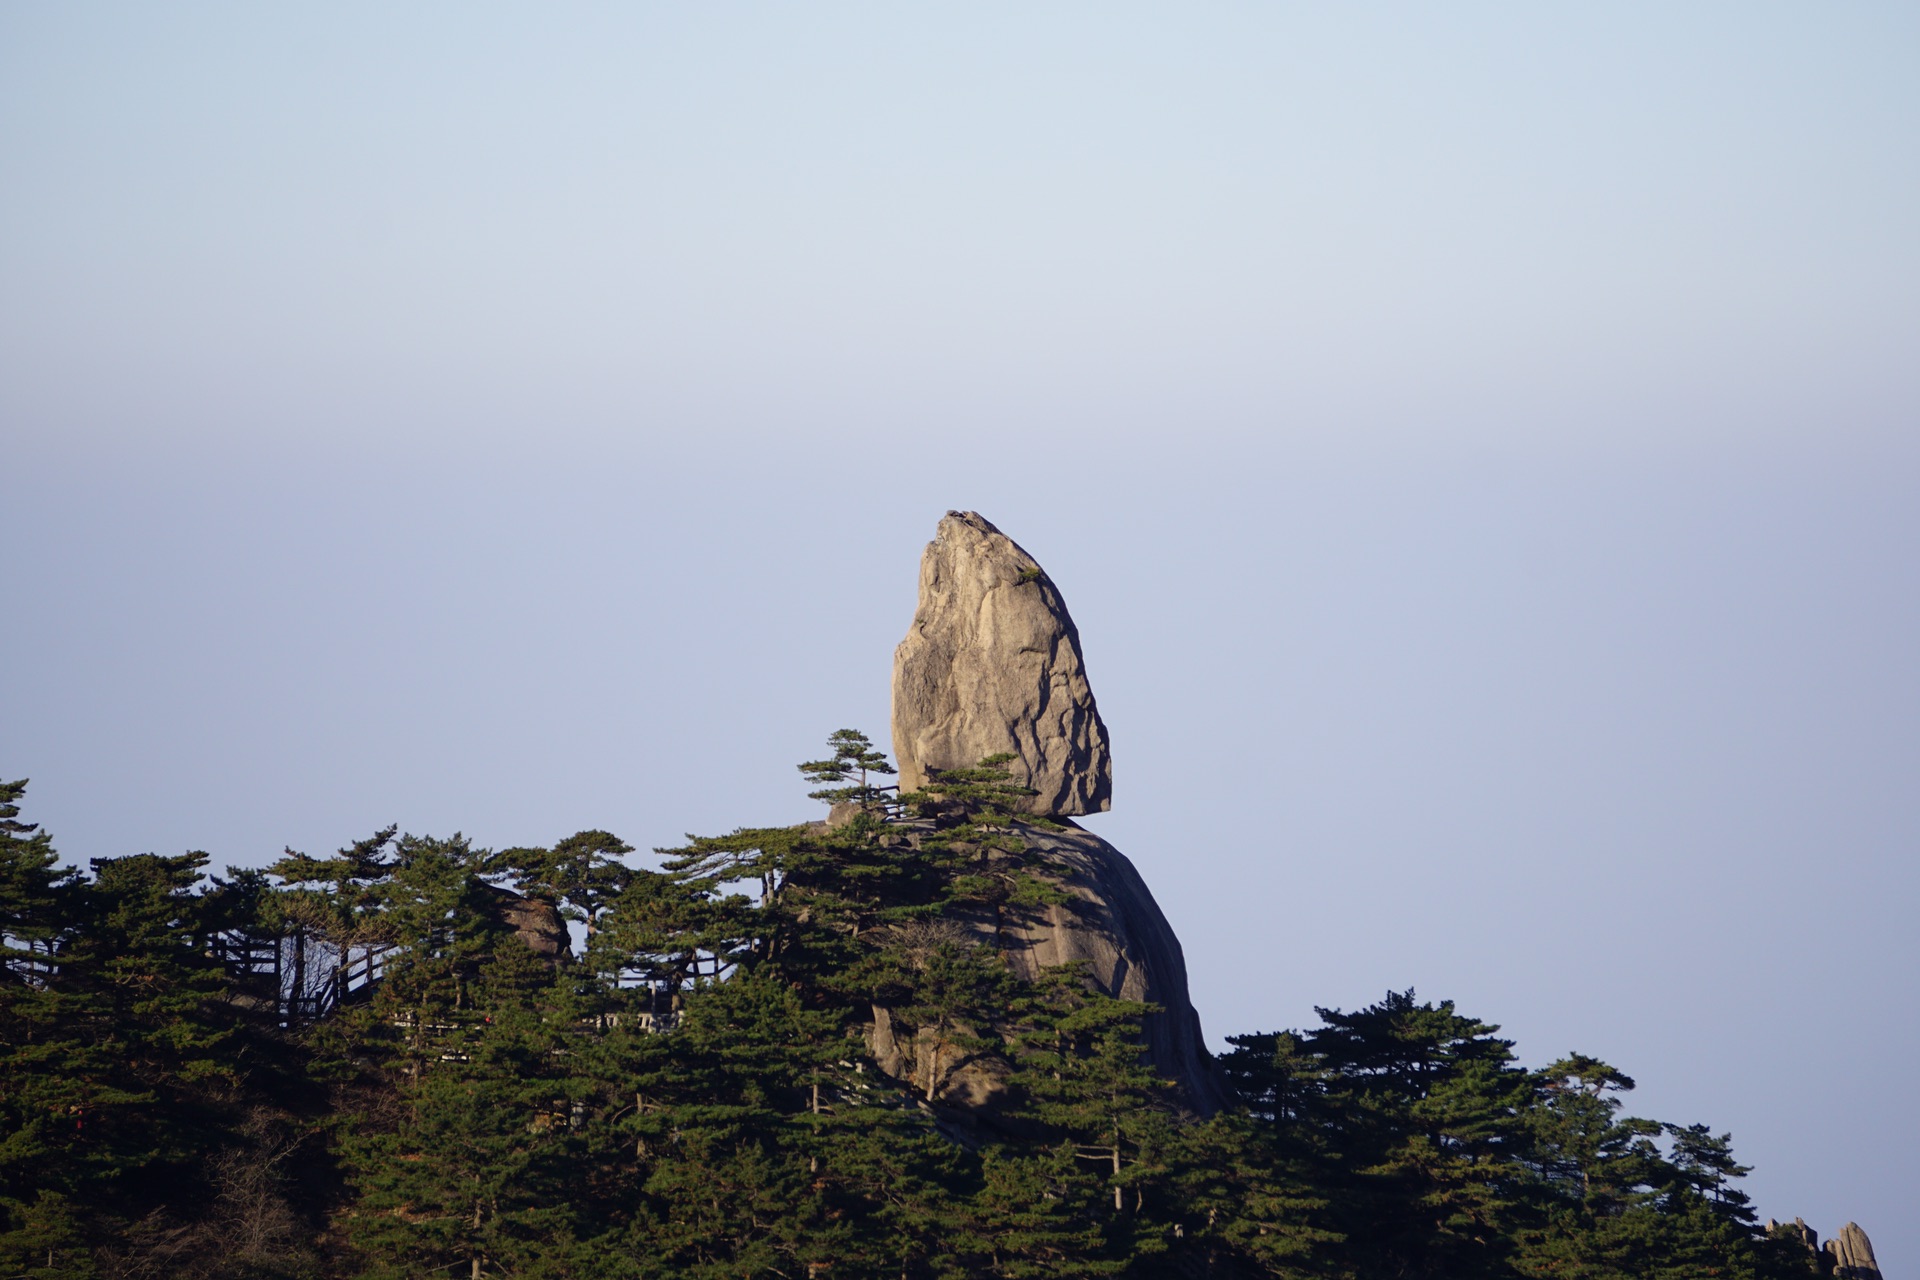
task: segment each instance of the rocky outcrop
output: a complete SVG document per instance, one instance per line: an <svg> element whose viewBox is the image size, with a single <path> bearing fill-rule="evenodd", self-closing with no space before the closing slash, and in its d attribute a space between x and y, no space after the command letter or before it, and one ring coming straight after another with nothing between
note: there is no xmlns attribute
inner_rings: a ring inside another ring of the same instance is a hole
<svg viewBox="0 0 1920 1280"><path fill-rule="evenodd" d="M1791 1224L1781 1224L1771 1219L1766 1223L1768 1232L1773 1233L1784 1229L1800 1240L1817 1259L1819 1274L1839 1280L1883 1280L1867 1234L1855 1223L1849 1222L1831 1239L1821 1246L1816 1232L1797 1216Z"/></svg>
<svg viewBox="0 0 1920 1280"><path fill-rule="evenodd" d="M485 886L491 896L494 915L540 957L554 964L562 964L572 960L571 939L565 921L555 905L542 899L526 897L507 889L495 886Z"/></svg>
<svg viewBox="0 0 1920 1280"><path fill-rule="evenodd" d="M932 770L968 767L993 754L1013 752L1012 773L1033 789L1031 812L1058 818L1108 809L1111 786L1107 737L1085 673L1077 631L1056 587L1032 557L976 512L948 512L922 557L917 615L894 657L893 739L903 792L920 787ZM1039 862L1033 869L1065 891L1067 902L989 918L943 921L976 945L994 947L1024 978L1066 964L1082 964L1092 984L1110 996L1159 1006L1144 1022L1144 1055L1202 1115L1219 1109L1221 1095L1189 996L1181 945L1137 870L1119 850L1073 823L1015 822L1012 834ZM964 1028L951 1044L923 1029L901 1029L887 1010L876 1010L869 1045L880 1068L925 1090L927 1099L989 1110L1005 1085L1003 1064L966 1057Z"/></svg>
<svg viewBox="0 0 1920 1280"><path fill-rule="evenodd" d="M1026 909L1008 908L995 917L962 915L916 925L925 943L960 942L995 949L1021 978L1034 979L1045 969L1080 964L1094 987L1112 997L1159 1006L1142 1020L1144 1060L1177 1085L1185 1103L1203 1116L1219 1109L1222 1099L1197 1015L1190 1005L1182 947L1140 875L1125 855L1097 836L1070 823L1051 828L1016 822L1008 833L1035 860L1027 869L1062 890L1067 902ZM978 1028L956 1027L948 1037L929 1029L900 1027L890 1009L876 1007L868 1038L870 1052L881 1070L914 1086L928 1100L972 1110L993 1110L1005 1090L1009 1068L1001 1059L966 1048Z"/></svg>
<svg viewBox="0 0 1920 1280"><path fill-rule="evenodd" d="M1041 872L1065 891L1071 901L1022 915L1009 914L995 930L995 941L1021 976L1031 978L1044 968L1083 962L1093 983L1109 996L1157 1005L1161 1009L1144 1019L1146 1057L1162 1075L1180 1083L1191 1106L1208 1115L1222 1104L1210 1056L1205 1049L1198 1015L1191 1006L1182 945L1133 864L1115 847L1072 823L1052 830L1020 823L1013 832L1042 862Z"/></svg>
<svg viewBox="0 0 1920 1280"><path fill-rule="evenodd" d="M1831 1262L1833 1276L1838 1280L1883 1280L1867 1235L1856 1223L1850 1222L1825 1243L1824 1250Z"/></svg>
<svg viewBox="0 0 1920 1280"><path fill-rule="evenodd" d="M1819 1254L1819 1244L1817 1232L1806 1224L1802 1218L1796 1217L1791 1224L1782 1224L1770 1218L1766 1225L1767 1233L1772 1234L1783 1229L1789 1231L1812 1253Z"/></svg>
<svg viewBox="0 0 1920 1280"><path fill-rule="evenodd" d="M876 1004L868 1034L868 1049L878 1068L912 1087L921 1097L980 1116L993 1112L1007 1092L1011 1066L1002 1058L972 1048L974 1027L955 1027L946 1035L936 1028L920 1027L909 1030L896 1024L892 1010Z"/></svg>
<svg viewBox="0 0 1920 1280"><path fill-rule="evenodd" d="M895 654L892 701L892 737L902 790L913 791L927 780L928 770L970 767L991 754L1015 754L1014 776L1033 789L1030 812L1063 817L1107 810L1111 786L1107 735L1085 673L1078 633L1056 587L1030 555L976 512L948 512L922 557L917 614Z"/></svg>

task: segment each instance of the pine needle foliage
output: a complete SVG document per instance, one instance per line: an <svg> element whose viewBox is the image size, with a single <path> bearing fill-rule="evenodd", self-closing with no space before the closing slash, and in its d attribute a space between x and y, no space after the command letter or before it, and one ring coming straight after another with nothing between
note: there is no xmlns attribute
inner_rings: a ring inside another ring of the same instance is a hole
<svg viewBox="0 0 1920 1280"><path fill-rule="evenodd" d="M1813 1276L1804 1246L1759 1232L1726 1134L1624 1115L1631 1077L1581 1053L1528 1071L1495 1026L1404 990L1354 1012L1321 1008L1317 1027L1233 1036L1215 1068L1232 1106L1203 1118L1145 1061L1143 1022L1155 1009L1106 995L1075 965L1023 977L1000 941L1066 900L1008 756L938 772L903 796L885 757L859 732L840 729L800 772L830 813L822 822L695 836L646 858L601 829L504 851L385 828L326 857L287 852L268 869L207 878L204 854L96 859L85 873L62 866L47 835L19 818L25 783L0 784L0 1277L525 1277L576 1280L898 1277L1660 1278ZM555 955L556 920L576 942Z"/></svg>

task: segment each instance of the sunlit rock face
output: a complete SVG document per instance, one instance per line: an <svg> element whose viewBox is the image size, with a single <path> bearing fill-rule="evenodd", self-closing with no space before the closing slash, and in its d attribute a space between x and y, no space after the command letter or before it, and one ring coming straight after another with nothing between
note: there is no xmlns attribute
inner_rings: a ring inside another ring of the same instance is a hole
<svg viewBox="0 0 1920 1280"><path fill-rule="evenodd" d="M948 512L922 557L916 616L895 653L891 732L903 791L923 785L929 769L966 768L993 754L1014 753L1013 775L1035 791L1029 807L1036 815L1069 816L1108 810L1112 773L1107 738L1084 668L1078 632L1056 587L1032 557L977 512Z"/></svg>
<svg viewBox="0 0 1920 1280"><path fill-rule="evenodd" d="M1883 1280L1868 1236L1857 1224L1849 1222L1833 1237L1826 1242L1824 1249L1831 1261L1832 1275L1838 1280Z"/></svg>

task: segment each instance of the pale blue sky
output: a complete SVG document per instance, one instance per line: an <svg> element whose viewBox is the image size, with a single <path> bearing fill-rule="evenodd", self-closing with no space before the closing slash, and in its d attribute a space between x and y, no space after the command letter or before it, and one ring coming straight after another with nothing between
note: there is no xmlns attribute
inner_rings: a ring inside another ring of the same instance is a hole
<svg viewBox="0 0 1920 1280"><path fill-rule="evenodd" d="M1288 1025L1410 985L1505 1025L1533 1063L1577 1047L1636 1075L1640 1112L1732 1130L1763 1213L1866 1226L1893 1275L1917 1268L1919 966L1920 586L1920 10L1897 4L1331 7L461 6L11 6L0 10L0 528L12 614L1 634L0 775L33 777L30 806L72 858L202 846L226 863L334 847L387 822L507 846L601 824L640 844L808 812L791 765L844 723L884 736L889 655L910 617L918 550L947 507L979 508L1042 559L1073 606L1116 749L1115 812L1089 823L1135 857L1184 939L1208 1036Z"/></svg>

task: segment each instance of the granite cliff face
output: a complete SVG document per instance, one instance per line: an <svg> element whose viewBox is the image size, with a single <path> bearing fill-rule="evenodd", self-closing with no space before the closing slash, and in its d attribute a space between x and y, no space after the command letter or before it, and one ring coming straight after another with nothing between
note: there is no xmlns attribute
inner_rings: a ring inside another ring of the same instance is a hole
<svg viewBox="0 0 1920 1280"><path fill-rule="evenodd" d="M1111 785L1107 735L1084 671L1077 632L1058 591L1030 555L975 512L949 512L922 559L917 614L895 657L892 726L902 791L916 789L932 770L972 766L988 755L1011 751L1017 758L1010 771L1034 789L1033 813L1056 819L1108 809ZM943 923L999 950L1023 977L1066 963L1084 962L1095 985L1111 996L1161 1006L1144 1024L1147 1060L1181 1086L1191 1107L1205 1115L1219 1109L1220 1093L1189 996L1181 945L1131 861L1106 841L1070 822L1016 825L1014 834L1043 859L1044 873L1065 891L1069 902L991 920L957 919ZM926 1079L931 1095L965 1107L989 1104L999 1085L993 1064L940 1074L941 1045L896 1035L888 1011L877 1010L871 1044L878 1064L901 1079Z"/></svg>
<svg viewBox="0 0 1920 1280"><path fill-rule="evenodd" d="M914 790L926 780L928 770L970 767L991 754L1010 752L1018 757L1013 774L1035 791L1031 812L1060 817L1108 810L1111 785L1107 737L1086 676L1077 630L1056 587L1030 555L976 512L948 512L922 557L917 613L894 658L892 734L902 791Z"/></svg>

